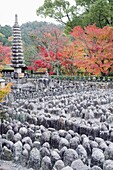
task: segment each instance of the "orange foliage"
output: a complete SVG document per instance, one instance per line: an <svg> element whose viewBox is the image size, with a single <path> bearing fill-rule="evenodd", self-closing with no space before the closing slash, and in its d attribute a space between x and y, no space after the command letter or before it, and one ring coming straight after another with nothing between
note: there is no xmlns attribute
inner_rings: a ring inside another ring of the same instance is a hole
<svg viewBox="0 0 113 170"><path fill-rule="evenodd" d="M73 35L74 41L72 42L72 46L75 48L70 48L70 44L67 48L67 52L66 50L64 54L65 55L68 54L68 57L68 59L73 52L73 62L74 67L75 65L80 69L85 69L86 71L96 75L103 74L107 74L111 71L113 70L113 28L111 27L107 27L107 26L101 29L102 28L98 28L94 25L89 25L91 26L88 26L83 29L79 26L75 27L74 28L71 33L72 37ZM68 50L70 50L70 54L69 55L68 52Z"/></svg>

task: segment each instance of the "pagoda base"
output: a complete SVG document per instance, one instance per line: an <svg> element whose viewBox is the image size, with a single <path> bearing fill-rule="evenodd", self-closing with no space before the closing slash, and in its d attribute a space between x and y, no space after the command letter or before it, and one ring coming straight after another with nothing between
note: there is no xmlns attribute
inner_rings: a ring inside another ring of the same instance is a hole
<svg viewBox="0 0 113 170"><path fill-rule="evenodd" d="M23 78L25 76L23 72L22 73L22 68L14 68L14 79Z"/></svg>
<svg viewBox="0 0 113 170"><path fill-rule="evenodd" d="M22 69L20 68L14 68L14 72L19 73L17 74L22 73Z"/></svg>

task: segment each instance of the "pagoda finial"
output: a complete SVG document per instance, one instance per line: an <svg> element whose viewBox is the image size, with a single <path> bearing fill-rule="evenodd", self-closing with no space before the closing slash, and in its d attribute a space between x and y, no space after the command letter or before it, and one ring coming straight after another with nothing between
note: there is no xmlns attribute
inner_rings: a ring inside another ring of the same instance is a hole
<svg viewBox="0 0 113 170"><path fill-rule="evenodd" d="M15 16L15 24L18 24L18 17L16 13Z"/></svg>

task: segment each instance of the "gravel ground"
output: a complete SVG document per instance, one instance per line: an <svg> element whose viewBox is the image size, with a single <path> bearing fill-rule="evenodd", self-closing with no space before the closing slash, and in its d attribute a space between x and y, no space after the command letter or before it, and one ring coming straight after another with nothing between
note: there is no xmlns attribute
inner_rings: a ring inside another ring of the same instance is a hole
<svg viewBox="0 0 113 170"><path fill-rule="evenodd" d="M23 167L20 165L13 163L10 161L6 161L0 160L0 170L34 170L32 169L28 169L24 167Z"/></svg>

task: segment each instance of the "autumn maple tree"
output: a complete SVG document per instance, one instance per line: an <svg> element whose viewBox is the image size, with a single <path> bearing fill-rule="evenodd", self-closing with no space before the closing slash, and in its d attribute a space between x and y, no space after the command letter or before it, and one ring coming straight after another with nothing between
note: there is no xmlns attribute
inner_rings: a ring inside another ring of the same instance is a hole
<svg viewBox="0 0 113 170"><path fill-rule="evenodd" d="M3 65L10 64L10 59L11 51L9 47L1 45L3 44L1 42L0 45L0 77L2 77L2 74L1 73L4 67L5 66ZM12 84L13 83L8 83L6 86L2 87L0 87L0 102L2 102L5 96L10 92L11 88L10 88Z"/></svg>
<svg viewBox="0 0 113 170"><path fill-rule="evenodd" d="M95 24L83 28L79 26L74 27L68 38L64 36L62 32L57 29L53 29L45 31L42 35L41 37L36 36L35 39L37 40L38 54L36 58L33 62L33 69L37 70L37 68L41 68L40 67L49 69L49 70L53 71L56 69L57 71L61 69L63 70L63 73L70 75L75 75L78 70L81 70L86 73L90 73L94 75L109 75L109 73L113 71L113 28L111 27L106 26L102 28L98 28Z"/></svg>
<svg viewBox="0 0 113 170"><path fill-rule="evenodd" d="M6 65L11 63L11 57L10 59L11 55L11 49L9 47L1 45L3 44L1 42L0 44L0 65Z"/></svg>
<svg viewBox="0 0 113 170"><path fill-rule="evenodd" d="M91 73L97 75L106 75L110 73L113 69L113 28L111 27L106 26L103 28L98 28L94 25L91 25L84 28L84 29L79 26L73 28L71 34L73 38L73 47L74 45L73 52L74 52L73 59L75 61L74 64L75 65L80 69L84 70L86 72Z"/></svg>
<svg viewBox="0 0 113 170"><path fill-rule="evenodd" d="M9 94L11 90L12 83L8 83L5 87L0 88L0 102L2 102L5 97L5 96Z"/></svg>
<svg viewBox="0 0 113 170"><path fill-rule="evenodd" d="M60 61L61 59L61 52L68 40L68 38L67 37L63 35L63 31L60 29L56 27L49 28L51 29L45 28L39 35L37 32L37 36L31 35L35 38L35 42L37 46L38 50L38 54L33 62L33 67L35 70L40 67L46 68L45 67L49 70L55 71L54 70L58 73L61 65ZM36 35L36 31L35 34Z"/></svg>

